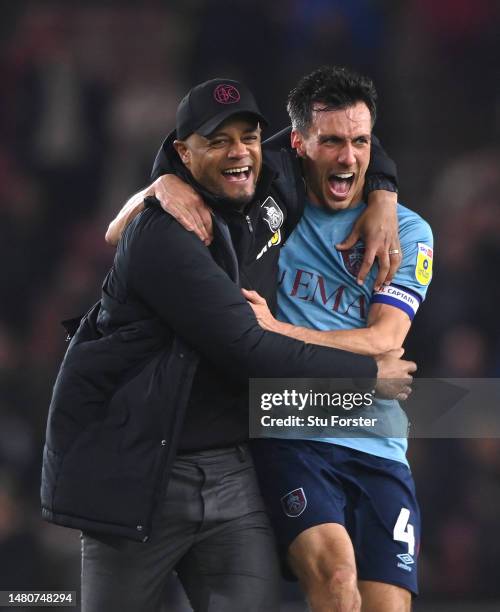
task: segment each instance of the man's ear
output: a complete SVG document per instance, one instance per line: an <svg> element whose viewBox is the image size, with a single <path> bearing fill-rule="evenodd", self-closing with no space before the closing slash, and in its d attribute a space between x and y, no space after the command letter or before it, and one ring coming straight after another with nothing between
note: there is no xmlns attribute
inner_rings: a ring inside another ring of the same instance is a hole
<svg viewBox="0 0 500 612"><path fill-rule="evenodd" d="M304 137L299 131L294 129L291 133L291 147L296 150L298 157L305 157L305 152L306 154L305 148Z"/></svg>
<svg viewBox="0 0 500 612"><path fill-rule="evenodd" d="M174 140L173 145L181 160L183 164L189 167L191 159L190 151L187 146L185 142L181 140Z"/></svg>

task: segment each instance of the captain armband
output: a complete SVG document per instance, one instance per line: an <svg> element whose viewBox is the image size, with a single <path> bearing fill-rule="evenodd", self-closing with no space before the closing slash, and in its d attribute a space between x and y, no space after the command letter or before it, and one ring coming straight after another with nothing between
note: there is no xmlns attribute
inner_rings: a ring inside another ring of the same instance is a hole
<svg viewBox="0 0 500 612"><path fill-rule="evenodd" d="M408 289L391 284L392 285L384 286L372 295L371 304L376 303L387 304L400 309L407 313L410 319L412 321L423 299L416 293Z"/></svg>

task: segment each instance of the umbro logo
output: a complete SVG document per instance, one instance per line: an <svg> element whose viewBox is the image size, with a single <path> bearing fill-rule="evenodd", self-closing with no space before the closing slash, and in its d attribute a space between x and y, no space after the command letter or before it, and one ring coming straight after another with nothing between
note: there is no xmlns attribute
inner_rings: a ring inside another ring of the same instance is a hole
<svg viewBox="0 0 500 612"><path fill-rule="evenodd" d="M410 554L406 553L402 554L398 554L397 557L404 563L408 565L410 565L414 563L414 559L413 558Z"/></svg>

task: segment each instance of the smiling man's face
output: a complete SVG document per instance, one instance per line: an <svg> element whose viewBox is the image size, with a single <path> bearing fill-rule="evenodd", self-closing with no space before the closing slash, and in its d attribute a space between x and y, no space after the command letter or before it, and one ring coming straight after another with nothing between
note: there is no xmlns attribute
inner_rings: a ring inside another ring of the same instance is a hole
<svg viewBox="0 0 500 612"><path fill-rule="evenodd" d="M194 133L183 141L175 141L175 147L182 161L190 171L194 179L214 195L233 201L236 207L242 207L250 202L254 196L257 182L262 166L262 158L260 128L257 121L237 117L228 119L207 137Z"/></svg>
<svg viewBox="0 0 500 612"><path fill-rule="evenodd" d="M359 102L354 105L341 110L326 110L321 103L314 103L311 124L305 133L294 130L292 134L292 145L303 160L303 165L309 199L314 204L334 210L350 208L362 199L365 176L370 158L372 120L366 103Z"/></svg>

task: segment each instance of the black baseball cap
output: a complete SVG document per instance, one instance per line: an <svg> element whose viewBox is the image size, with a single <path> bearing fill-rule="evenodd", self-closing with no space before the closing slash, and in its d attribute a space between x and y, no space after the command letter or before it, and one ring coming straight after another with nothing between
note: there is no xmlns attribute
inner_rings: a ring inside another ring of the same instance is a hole
<svg viewBox="0 0 500 612"><path fill-rule="evenodd" d="M176 120L176 130L177 138L184 139L194 132L206 137L211 133L223 122L228 118L237 114L250 114L256 117L260 123L266 126L268 122L261 113L253 95L247 87L240 82L234 80L222 78L217 78L202 83L192 88L181 101L177 109Z"/></svg>

